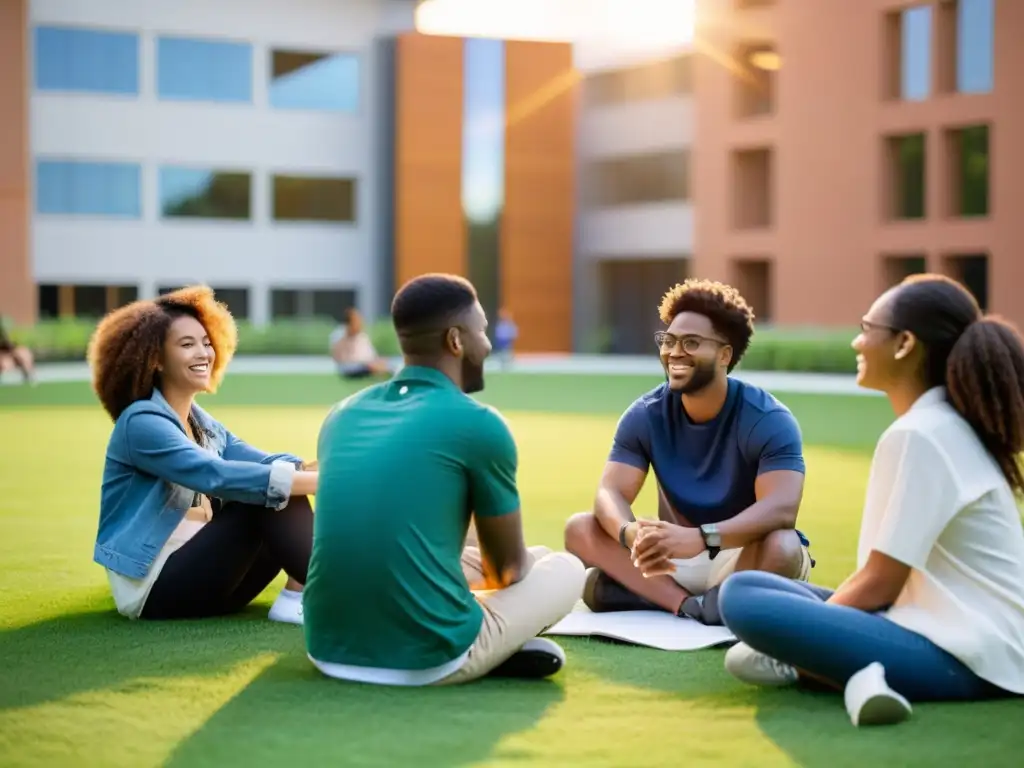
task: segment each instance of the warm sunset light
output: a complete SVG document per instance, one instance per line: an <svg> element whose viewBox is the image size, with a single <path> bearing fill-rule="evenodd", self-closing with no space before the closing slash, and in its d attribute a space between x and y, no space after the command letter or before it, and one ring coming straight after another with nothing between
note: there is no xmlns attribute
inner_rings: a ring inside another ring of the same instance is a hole
<svg viewBox="0 0 1024 768"><path fill-rule="evenodd" d="M420 33L466 37L561 41L604 41L616 47L645 48L688 44L693 40L695 8L695 0L426 0L416 10L416 28Z"/></svg>

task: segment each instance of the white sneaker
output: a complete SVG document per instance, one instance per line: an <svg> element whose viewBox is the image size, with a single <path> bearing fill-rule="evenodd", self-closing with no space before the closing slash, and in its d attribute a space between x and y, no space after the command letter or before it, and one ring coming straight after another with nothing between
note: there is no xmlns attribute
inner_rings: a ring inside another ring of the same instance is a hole
<svg viewBox="0 0 1024 768"><path fill-rule="evenodd" d="M909 718L912 712L912 707L907 699L889 687L885 677L884 667L879 663L875 662L856 673L847 682L844 693L844 699L847 711L854 726L896 724Z"/></svg>
<svg viewBox="0 0 1024 768"><path fill-rule="evenodd" d="M725 657L725 669L740 681L754 685L780 687L796 684L799 676L797 670L793 667L755 650L741 641L729 649Z"/></svg>
<svg viewBox="0 0 1024 768"><path fill-rule="evenodd" d="M285 623L300 625L304 624L302 593L286 590L282 590L271 607L268 616L269 620Z"/></svg>

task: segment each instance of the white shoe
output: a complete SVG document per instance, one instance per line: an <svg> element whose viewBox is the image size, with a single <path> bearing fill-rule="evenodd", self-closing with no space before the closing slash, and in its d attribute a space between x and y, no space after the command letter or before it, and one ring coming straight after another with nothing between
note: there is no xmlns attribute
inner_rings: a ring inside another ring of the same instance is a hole
<svg viewBox="0 0 1024 768"><path fill-rule="evenodd" d="M856 673L847 682L844 693L844 699L847 711L854 726L896 724L909 718L912 712L912 707L907 699L889 687L885 677L884 667L879 663L875 662Z"/></svg>
<svg viewBox="0 0 1024 768"><path fill-rule="evenodd" d="M282 590L269 611L268 618L273 621L300 625L304 624L302 593L295 592L288 590Z"/></svg>
<svg viewBox="0 0 1024 768"><path fill-rule="evenodd" d="M725 657L725 669L732 675L741 681L753 685L780 687L796 684L799 676L797 670L793 667L755 650L741 641L729 649Z"/></svg>

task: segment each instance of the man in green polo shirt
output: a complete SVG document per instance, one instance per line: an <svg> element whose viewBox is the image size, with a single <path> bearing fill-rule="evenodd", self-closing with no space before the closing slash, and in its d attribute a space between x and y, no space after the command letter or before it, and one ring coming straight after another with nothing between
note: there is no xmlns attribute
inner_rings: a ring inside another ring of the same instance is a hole
<svg viewBox="0 0 1024 768"><path fill-rule="evenodd" d="M467 395L482 389L484 361L490 352L486 317L470 282L451 275L423 275L404 285L392 301L392 316L406 364L394 378L353 395L333 409L322 426L318 447L319 475L312 556L304 592L304 626L308 656L329 677L379 684L416 685L463 683L489 674L544 678L559 670L565 657L557 643L536 636L568 614L582 594L585 568L574 556L524 544L517 479L517 449L503 417ZM465 546L472 519L479 546Z"/></svg>

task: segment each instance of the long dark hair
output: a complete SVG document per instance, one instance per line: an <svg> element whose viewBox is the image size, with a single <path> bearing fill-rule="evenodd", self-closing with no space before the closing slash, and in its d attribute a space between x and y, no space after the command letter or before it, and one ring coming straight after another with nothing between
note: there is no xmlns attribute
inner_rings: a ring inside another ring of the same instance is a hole
<svg viewBox="0 0 1024 768"><path fill-rule="evenodd" d="M995 459L1014 492L1024 494L1024 472L1021 465L1021 453L1024 448L1024 343L1016 327L1001 317L983 314L976 300L961 284L941 275L926 274L908 277L893 295L892 324L896 329L910 332L923 344L926 382L928 387L945 386L952 405L971 426L985 447Z"/></svg>

